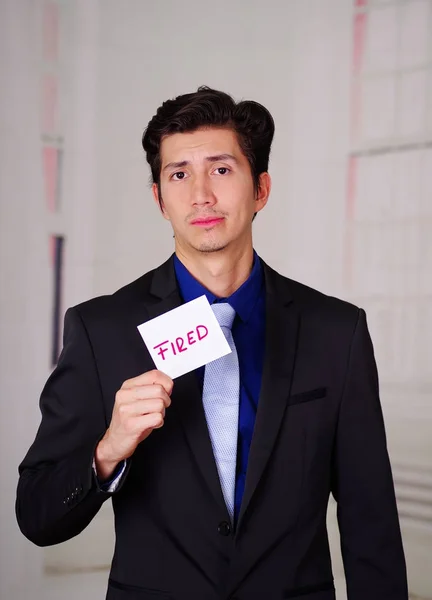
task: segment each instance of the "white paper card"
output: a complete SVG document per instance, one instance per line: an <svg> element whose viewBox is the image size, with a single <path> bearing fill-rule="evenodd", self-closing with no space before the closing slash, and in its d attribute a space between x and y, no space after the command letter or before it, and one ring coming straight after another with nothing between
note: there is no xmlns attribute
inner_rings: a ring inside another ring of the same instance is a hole
<svg viewBox="0 0 432 600"><path fill-rule="evenodd" d="M138 326L139 331L152 357L157 369L165 373L173 379L232 352L229 345L205 295L198 298Z"/></svg>

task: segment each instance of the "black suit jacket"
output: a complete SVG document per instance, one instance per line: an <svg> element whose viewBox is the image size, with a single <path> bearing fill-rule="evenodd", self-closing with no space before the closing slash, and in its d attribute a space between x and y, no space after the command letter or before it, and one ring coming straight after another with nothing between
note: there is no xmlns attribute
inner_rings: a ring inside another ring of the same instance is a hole
<svg viewBox="0 0 432 600"><path fill-rule="evenodd" d="M155 368L136 326L181 304L172 259L111 296L97 298L68 310L65 319L64 347L57 367L46 384L41 397L42 422L34 442L20 467L16 509L18 522L23 534L40 546L60 543L80 533L111 495L115 514L116 543L107 596L108 600L284 600L334 600L335 596L326 525L326 511L331 491L336 499L349 600L407 600L406 572L381 408L373 350L363 310L283 277L263 263L266 287L266 346L263 379L249 461L244 496L236 529L231 529L219 482L196 376L193 372L176 379L164 426L139 445L115 494L102 492L92 470L93 451L110 422L115 396L123 381Z"/></svg>

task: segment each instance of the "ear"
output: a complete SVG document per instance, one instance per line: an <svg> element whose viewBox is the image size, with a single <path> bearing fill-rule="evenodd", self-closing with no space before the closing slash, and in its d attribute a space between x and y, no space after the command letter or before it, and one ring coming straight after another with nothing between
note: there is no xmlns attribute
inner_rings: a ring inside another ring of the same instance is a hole
<svg viewBox="0 0 432 600"><path fill-rule="evenodd" d="M165 219L170 220L165 208L162 198L159 193L159 187L156 183L152 183L152 191L155 203L156 203L162 214Z"/></svg>
<svg viewBox="0 0 432 600"><path fill-rule="evenodd" d="M259 177L259 185L256 196L255 201L255 212L259 212L264 208L267 203L270 194L271 188L271 178L268 172L262 172Z"/></svg>

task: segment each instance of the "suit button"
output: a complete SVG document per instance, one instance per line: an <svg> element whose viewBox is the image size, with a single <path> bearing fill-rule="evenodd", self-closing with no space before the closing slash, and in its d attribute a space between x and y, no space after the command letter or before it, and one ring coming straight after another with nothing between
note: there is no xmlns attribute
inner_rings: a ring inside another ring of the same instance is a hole
<svg viewBox="0 0 432 600"><path fill-rule="evenodd" d="M223 536L229 536L231 532L231 527L230 523L226 522L227 521L222 521L218 526L218 533Z"/></svg>

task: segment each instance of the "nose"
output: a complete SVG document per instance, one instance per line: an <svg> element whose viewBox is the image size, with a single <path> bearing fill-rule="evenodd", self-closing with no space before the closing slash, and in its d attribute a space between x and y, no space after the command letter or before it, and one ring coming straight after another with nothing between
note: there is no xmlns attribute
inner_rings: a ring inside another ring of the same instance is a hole
<svg viewBox="0 0 432 600"><path fill-rule="evenodd" d="M206 205L213 206L216 201L211 185L209 178L206 174L199 174L194 178L194 182L192 192L192 204L199 206Z"/></svg>

